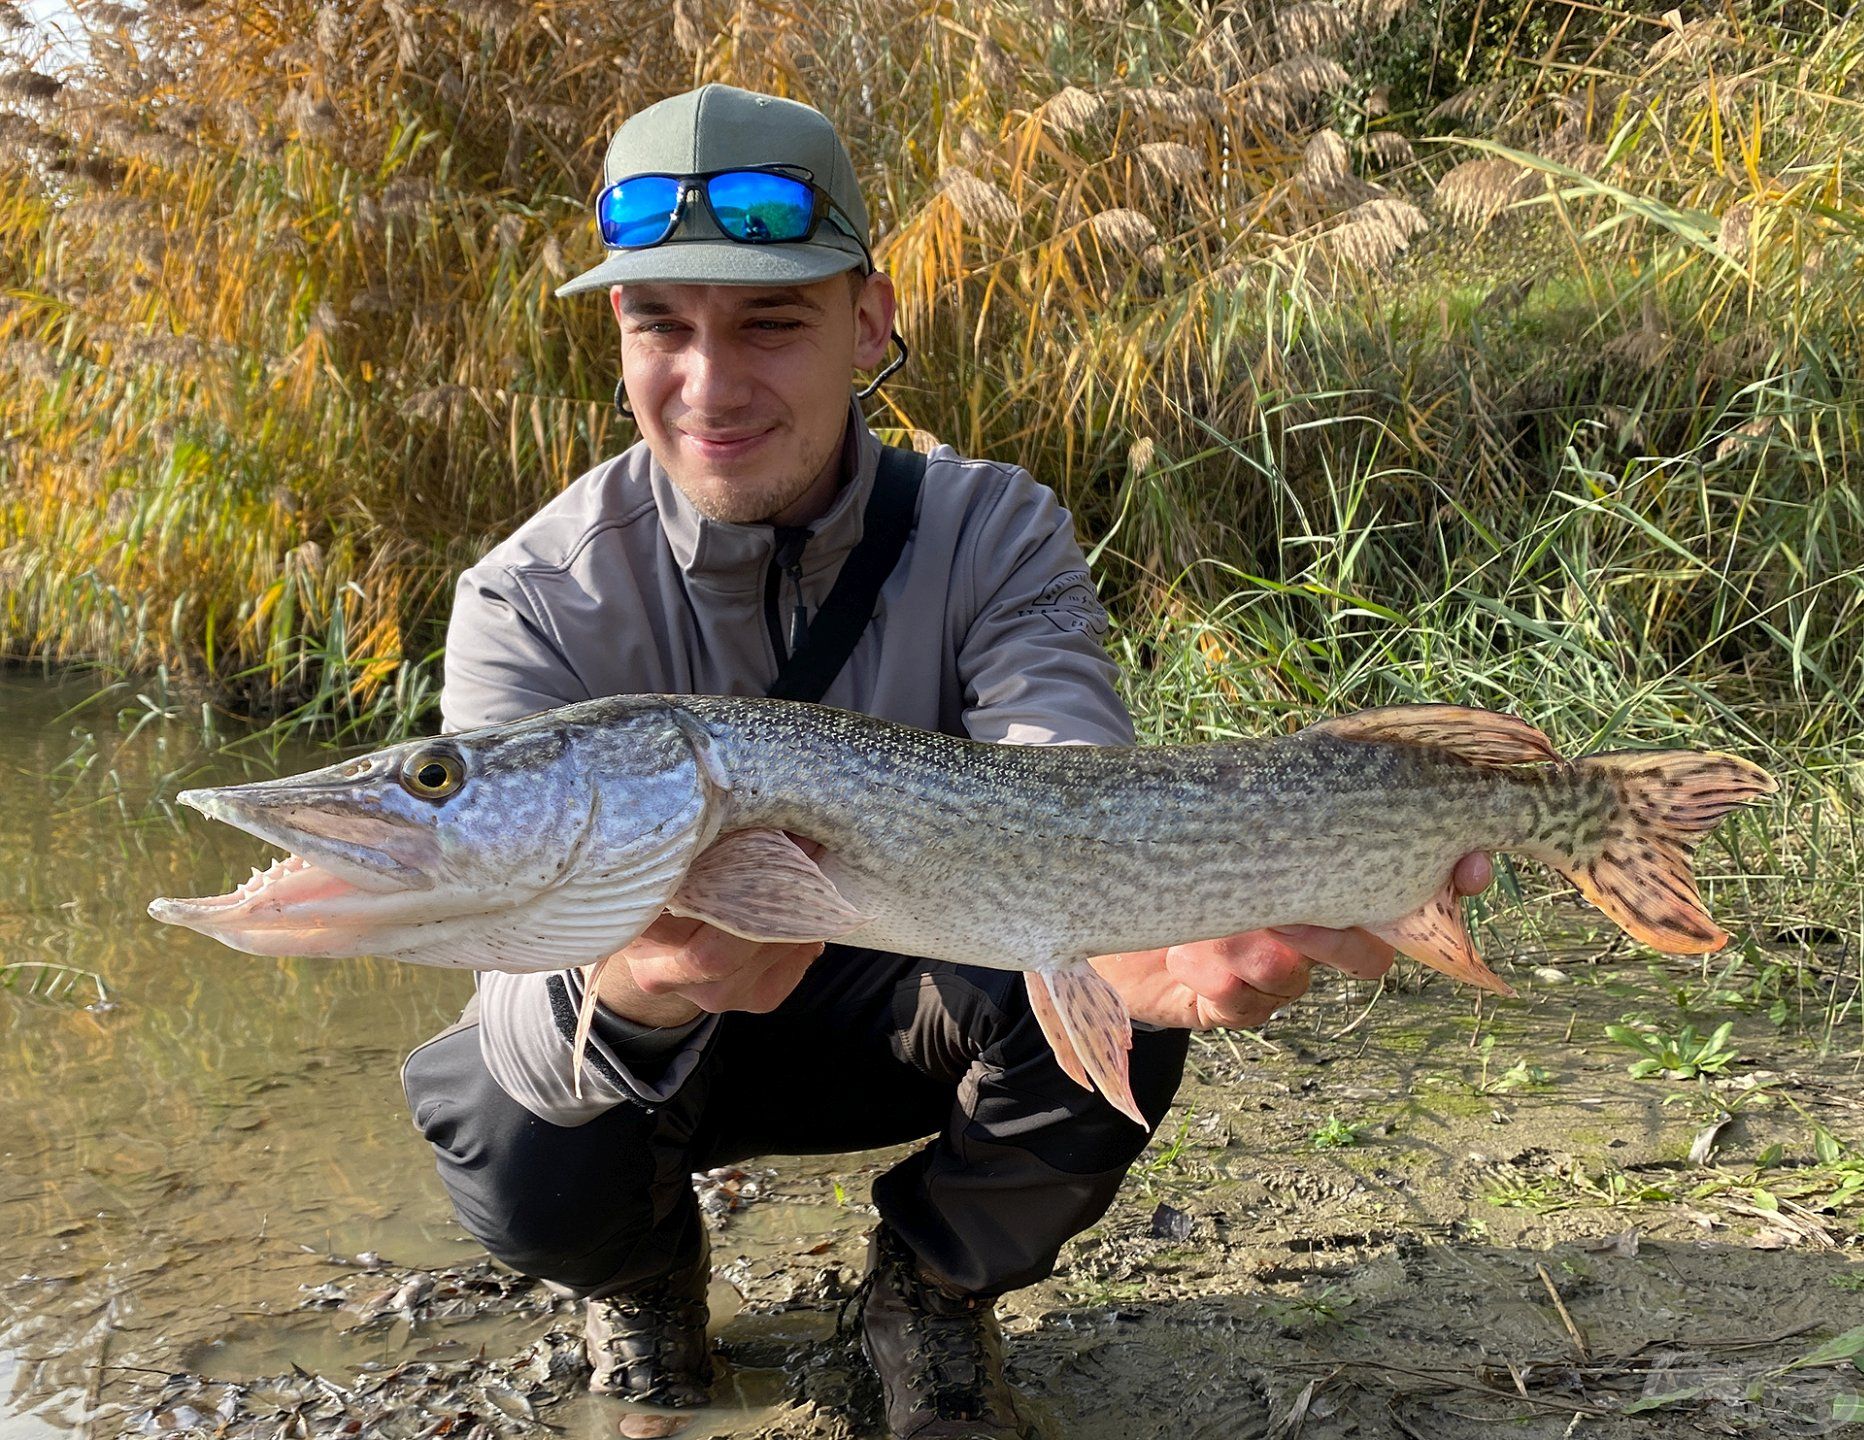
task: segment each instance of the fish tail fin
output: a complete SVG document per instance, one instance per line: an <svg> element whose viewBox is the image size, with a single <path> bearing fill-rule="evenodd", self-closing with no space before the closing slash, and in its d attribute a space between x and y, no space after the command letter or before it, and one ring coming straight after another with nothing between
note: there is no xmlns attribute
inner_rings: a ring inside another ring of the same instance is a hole
<svg viewBox="0 0 1864 1440"><path fill-rule="evenodd" d="M1577 831L1578 843L1563 855L1543 850L1542 857L1579 889L1580 893L1635 939L1665 953L1702 954L1720 949L1730 937L1713 921L1696 890L1692 854L1703 838L1733 809L1775 792L1777 782L1759 766L1733 755L1695 751L1622 751L1595 754L1575 760L1573 769L1582 787L1603 779L1610 791L1603 805L1583 813Z"/></svg>

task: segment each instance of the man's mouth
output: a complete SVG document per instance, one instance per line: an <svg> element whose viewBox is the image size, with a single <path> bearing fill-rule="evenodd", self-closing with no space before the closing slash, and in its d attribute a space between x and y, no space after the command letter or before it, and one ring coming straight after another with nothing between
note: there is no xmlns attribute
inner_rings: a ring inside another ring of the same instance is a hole
<svg viewBox="0 0 1864 1440"><path fill-rule="evenodd" d="M687 430L681 432L697 454L709 459L729 459L749 452L774 432L774 426L757 429L710 433Z"/></svg>

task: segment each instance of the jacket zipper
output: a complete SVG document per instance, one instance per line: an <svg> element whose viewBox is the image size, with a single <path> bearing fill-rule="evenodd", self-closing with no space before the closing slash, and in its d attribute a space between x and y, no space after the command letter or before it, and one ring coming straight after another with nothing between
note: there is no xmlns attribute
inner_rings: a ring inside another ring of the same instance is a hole
<svg viewBox="0 0 1864 1440"><path fill-rule="evenodd" d="M813 534L810 530L800 527L779 526L774 528L776 542L765 585L765 620L779 667L807 642L808 616L803 596L801 560L804 548ZM790 581L793 604L786 627L781 617L780 590L784 576Z"/></svg>

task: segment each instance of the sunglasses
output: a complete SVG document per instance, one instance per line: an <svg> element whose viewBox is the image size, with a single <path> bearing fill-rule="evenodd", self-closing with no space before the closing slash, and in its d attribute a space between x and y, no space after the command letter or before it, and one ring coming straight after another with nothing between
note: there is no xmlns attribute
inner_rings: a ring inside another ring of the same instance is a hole
<svg viewBox="0 0 1864 1440"><path fill-rule="evenodd" d="M698 195L720 232L735 242L747 244L797 243L811 239L825 220L860 245L870 271L874 268L871 256L850 219L806 171L795 173L773 169L733 169L692 175L646 174L625 177L604 188L596 202L596 218L604 246L614 249L642 249L662 244L674 233L690 196Z"/></svg>

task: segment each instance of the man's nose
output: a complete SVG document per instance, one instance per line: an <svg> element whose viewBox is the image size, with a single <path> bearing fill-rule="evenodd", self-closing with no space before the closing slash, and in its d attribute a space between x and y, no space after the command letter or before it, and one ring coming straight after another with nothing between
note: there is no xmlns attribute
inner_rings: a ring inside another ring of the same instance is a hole
<svg viewBox="0 0 1864 1440"><path fill-rule="evenodd" d="M700 336L687 347L682 380L682 399L688 408L701 413L722 414L740 407L749 400L751 373L730 344Z"/></svg>

